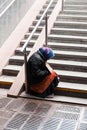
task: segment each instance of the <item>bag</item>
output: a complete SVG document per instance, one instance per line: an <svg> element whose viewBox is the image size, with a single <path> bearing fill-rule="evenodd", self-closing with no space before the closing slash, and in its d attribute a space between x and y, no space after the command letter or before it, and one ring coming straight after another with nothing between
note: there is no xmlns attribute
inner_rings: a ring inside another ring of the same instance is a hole
<svg viewBox="0 0 87 130"><path fill-rule="evenodd" d="M44 78L45 79L40 82L36 84L28 86L31 88L29 89L35 92L40 94L44 92L49 86L57 75L58 74L54 71L52 71L52 73L48 75Z"/></svg>

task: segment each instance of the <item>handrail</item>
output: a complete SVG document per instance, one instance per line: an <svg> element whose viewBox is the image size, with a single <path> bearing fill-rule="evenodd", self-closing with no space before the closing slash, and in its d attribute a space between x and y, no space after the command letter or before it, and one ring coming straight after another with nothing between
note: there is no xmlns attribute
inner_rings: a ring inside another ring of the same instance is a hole
<svg viewBox="0 0 87 130"><path fill-rule="evenodd" d="M46 14L49 8L53 1L54 0L51 0L51 1L42 15L35 27L26 41L21 50L21 52L25 52L24 51L26 48L33 35L38 27L42 20Z"/></svg>

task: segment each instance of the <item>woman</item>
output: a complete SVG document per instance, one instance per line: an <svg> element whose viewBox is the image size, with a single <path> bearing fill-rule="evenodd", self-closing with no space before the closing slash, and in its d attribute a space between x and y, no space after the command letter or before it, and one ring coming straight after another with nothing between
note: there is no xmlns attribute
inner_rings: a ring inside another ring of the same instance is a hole
<svg viewBox="0 0 87 130"><path fill-rule="evenodd" d="M52 49L48 47L41 47L43 48L39 48L39 50L32 55L29 59L27 64L28 68L28 81L29 89L29 93L35 96L44 98L50 96L48 95L52 95L54 93L54 89L58 84L59 80L58 82L58 77L56 76L44 92L40 93L36 92L33 90L32 90L30 86L34 85L34 86L38 83L39 83L44 80L46 76L51 74L47 67L46 68L46 64L47 60L48 60L54 57L54 53Z"/></svg>

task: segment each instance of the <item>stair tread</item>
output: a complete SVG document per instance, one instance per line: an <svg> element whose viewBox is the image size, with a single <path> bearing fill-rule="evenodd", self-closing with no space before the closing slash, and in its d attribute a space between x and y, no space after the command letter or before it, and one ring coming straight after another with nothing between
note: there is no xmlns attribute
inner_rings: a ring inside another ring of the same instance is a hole
<svg viewBox="0 0 87 130"><path fill-rule="evenodd" d="M87 84L74 83L65 82L61 82L61 80L58 85L58 88L70 89L79 90L83 90L87 91Z"/></svg>
<svg viewBox="0 0 87 130"><path fill-rule="evenodd" d="M87 15L80 15L68 14L62 14L57 17L60 18L58 17L63 17L74 18L87 18Z"/></svg>
<svg viewBox="0 0 87 130"><path fill-rule="evenodd" d="M4 71L5 69L8 70L15 70L19 71L21 68L21 66L15 65L8 65L4 67Z"/></svg>
<svg viewBox="0 0 87 130"><path fill-rule="evenodd" d="M79 32L77 31L82 32L87 32L87 29L83 29L77 28L79 29L75 28L66 28L62 27L64 28L59 27L55 27L54 29L54 27L50 30L58 30L62 31L60 30L65 31L72 31Z"/></svg>
<svg viewBox="0 0 87 130"><path fill-rule="evenodd" d="M85 10L72 10L68 9L70 10L64 9L63 13L64 12L78 12L85 13L83 12L87 13L87 10L83 9Z"/></svg>
<svg viewBox="0 0 87 130"><path fill-rule="evenodd" d="M57 65L61 64L66 65L71 65L78 66L87 67L87 62L74 61L68 60L69 61L63 60L52 59L48 61L48 63L59 64ZM14 60L19 60L20 62L20 60L24 61L24 57L22 56L13 56L9 59Z"/></svg>
<svg viewBox="0 0 87 130"><path fill-rule="evenodd" d="M87 22L83 22L79 21L80 22L74 21L65 21L67 20L60 21L58 20L57 22L57 20L53 23L58 23L65 24L69 23L67 24L73 24L77 25L75 24L80 25L87 25Z"/></svg>
<svg viewBox="0 0 87 130"><path fill-rule="evenodd" d="M11 76L3 75L1 76L0 77L0 82L13 82L16 77L15 76Z"/></svg>
<svg viewBox="0 0 87 130"><path fill-rule="evenodd" d="M85 72L79 72L73 71L61 70L57 70L59 69L55 70L58 74L58 75L62 75L67 76L76 77L87 78L87 73Z"/></svg>
<svg viewBox="0 0 87 130"><path fill-rule="evenodd" d="M51 59L53 60L49 60L48 63L58 64L71 65L80 66L87 67L87 62L74 61L70 61L69 59L69 61L65 60L59 60Z"/></svg>
<svg viewBox="0 0 87 130"><path fill-rule="evenodd" d="M82 40L87 40L87 37L85 36L78 36L66 35L61 35L57 34L59 35L55 34L49 34L48 38L51 37L64 38L70 39L71 38Z"/></svg>
<svg viewBox="0 0 87 130"><path fill-rule="evenodd" d="M45 99L37 97L27 94L24 92L22 93L21 93L20 97L22 97L26 98L24 97L29 98L38 99L51 101L60 102L69 103L80 104L87 105L87 98L79 98L75 97L65 96L56 95L52 98L43 98Z"/></svg>
<svg viewBox="0 0 87 130"><path fill-rule="evenodd" d="M85 44L81 44L77 43L79 44L71 43L61 43L57 42L59 43L53 42L48 42L48 45L61 46L65 46L78 47L82 47L87 48L87 45Z"/></svg>
<svg viewBox="0 0 87 130"><path fill-rule="evenodd" d="M57 54L62 54L75 56L85 56L83 57L87 56L87 52L79 52L67 51L58 50L54 50L54 53Z"/></svg>

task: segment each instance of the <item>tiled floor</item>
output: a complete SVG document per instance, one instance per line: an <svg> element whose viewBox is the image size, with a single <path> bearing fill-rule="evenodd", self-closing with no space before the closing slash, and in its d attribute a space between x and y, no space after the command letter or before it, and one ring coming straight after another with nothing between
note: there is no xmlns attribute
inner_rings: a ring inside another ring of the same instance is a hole
<svg viewBox="0 0 87 130"><path fill-rule="evenodd" d="M0 99L0 130L87 130L87 107L82 105L78 105L62 103L57 102L45 101L36 99L18 98L10 98L5 96L1 96Z"/></svg>

